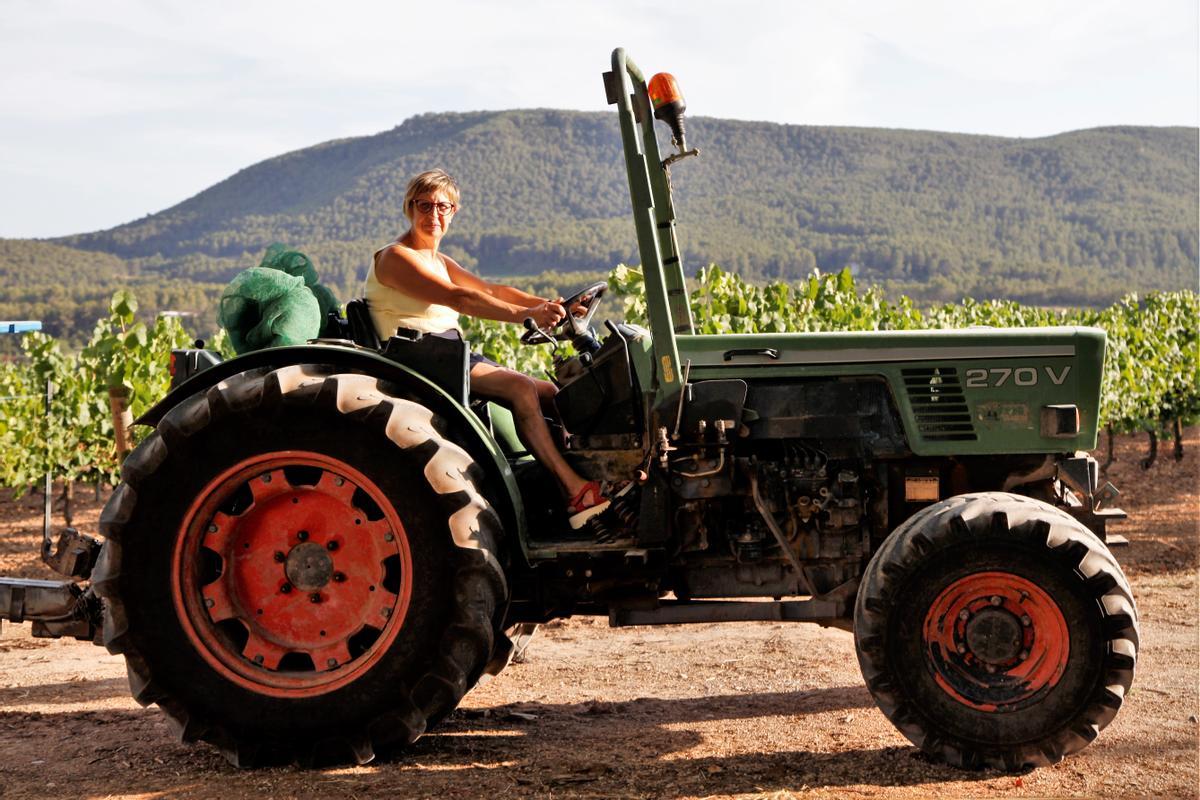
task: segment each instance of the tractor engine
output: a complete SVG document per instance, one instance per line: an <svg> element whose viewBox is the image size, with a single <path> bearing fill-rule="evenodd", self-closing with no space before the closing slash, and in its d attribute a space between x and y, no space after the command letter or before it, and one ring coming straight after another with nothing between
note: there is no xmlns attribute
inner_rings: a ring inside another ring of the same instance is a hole
<svg viewBox="0 0 1200 800"><path fill-rule="evenodd" d="M730 459L721 474L692 478L700 472L676 471L676 492L688 494L727 490L723 496L693 499L677 508L676 528L680 533L680 565L674 590L678 596L700 598L774 595L821 594L859 576L871 552L871 531L882 527L882 520L872 520L871 502L883 495L873 476L856 460L835 461L814 443L798 440L773 441L771 451Z"/></svg>

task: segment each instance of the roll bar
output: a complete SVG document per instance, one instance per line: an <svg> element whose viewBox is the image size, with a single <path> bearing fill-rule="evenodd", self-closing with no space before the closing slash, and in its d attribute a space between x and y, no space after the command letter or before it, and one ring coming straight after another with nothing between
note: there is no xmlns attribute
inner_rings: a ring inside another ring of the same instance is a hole
<svg viewBox="0 0 1200 800"><path fill-rule="evenodd" d="M648 313L652 330L658 395L660 399L678 389L681 377L676 334L694 334L694 325L677 242L669 169L662 161L654 128L654 120L643 74L621 47L612 53L612 71L603 74L608 102L617 106L632 206L645 285Z"/></svg>

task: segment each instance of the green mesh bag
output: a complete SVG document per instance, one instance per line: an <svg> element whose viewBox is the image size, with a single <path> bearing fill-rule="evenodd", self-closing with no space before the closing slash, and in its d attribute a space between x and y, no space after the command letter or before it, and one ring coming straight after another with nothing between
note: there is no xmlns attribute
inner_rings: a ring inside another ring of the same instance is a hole
<svg viewBox="0 0 1200 800"><path fill-rule="evenodd" d="M323 320L318 300L305 284L305 278L273 268L257 267L245 270L233 279L223 292L220 302L218 321L228 332L231 344L239 355L263 348L303 343L319 335Z"/></svg>
<svg viewBox="0 0 1200 800"><path fill-rule="evenodd" d="M340 337L342 333L338 322L331 317L329 313L340 314L340 303L330 289L319 282L315 267L310 259L304 254L298 251L290 250L280 243L275 243L268 248L261 262L260 267L275 269L303 279L304 283L315 296L320 309L321 325L320 336Z"/></svg>
<svg viewBox="0 0 1200 800"><path fill-rule="evenodd" d="M312 287L318 284L318 278L316 270L311 260L304 254L297 251L286 249L284 245L276 243L269 246L259 266L265 268L277 269L293 276L302 277L305 286Z"/></svg>

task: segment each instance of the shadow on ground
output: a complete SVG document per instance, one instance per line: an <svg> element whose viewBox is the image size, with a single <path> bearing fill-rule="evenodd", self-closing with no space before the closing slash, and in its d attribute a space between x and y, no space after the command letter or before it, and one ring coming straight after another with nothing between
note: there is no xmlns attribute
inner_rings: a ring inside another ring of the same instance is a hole
<svg viewBox="0 0 1200 800"><path fill-rule="evenodd" d="M398 794L408 797L499 795L646 797L743 793L855 785L897 786L982 779L993 773L966 773L927 762L911 747L859 748L830 753L802 749L699 757L689 756L687 751L703 742L703 734L688 725L781 716L781 724L803 725L805 716L827 711L870 707L871 699L863 687L836 687L816 690L676 699L642 698L620 703L545 704L523 703L457 711L432 733L404 752L386 755L366 767L234 769L212 747L178 745L158 709L39 713L0 711L0 751L7 755L0 767L0 785L36 786L38 762L50 757L78 764L78 779L86 782L90 797L123 793L135 785L140 792L178 797L205 797L263 793L300 797ZM123 680L92 681L91 689L116 694ZM111 761L95 775L88 765Z"/></svg>

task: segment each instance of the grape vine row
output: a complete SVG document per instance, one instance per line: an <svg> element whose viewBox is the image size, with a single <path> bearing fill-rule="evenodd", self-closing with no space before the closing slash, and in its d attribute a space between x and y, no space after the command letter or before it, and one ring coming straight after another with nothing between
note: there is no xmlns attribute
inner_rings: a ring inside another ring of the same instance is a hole
<svg viewBox="0 0 1200 800"><path fill-rule="evenodd" d="M692 280L691 301L699 333L917 329L972 326L1017 327L1052 325L1099 326L1109 334L1100 424L1116 431L1150 430L1162 434L1171 423L1193 424L1200 420L1200 345L1197 338L1200 297L1194 290L1128 296L1107 309L1056 310L1024 306L1011 301L964 301L921 311L906 297L890 301L876 287L858 288L849 270L833 274L814 274L805 281L757 286L712 265ZM38 332L23 335L21 359L0 363L0 484L21 491L36 484L48 470L66 482L115 483L119 470L109 392L124 396L135 417L167 393L169 353L194 340L174 317L159 317L150 326L136 320L137 298L123 289L112 297L109 316L98 321L88 344L77 354L66 354L56 340ZM464 328L474 347L498 362L528 373L540 374L549 368L550 348L521 346L519 326L464 318ZM609 274L610 293L602 315L646 325L646 307L640 270L622 265ZM55 386L48 414L45 410L43 392L47 379ZM228 351L222 335L208 346ZM135 442L148 432L135 428L132 433Z"/></svg>

